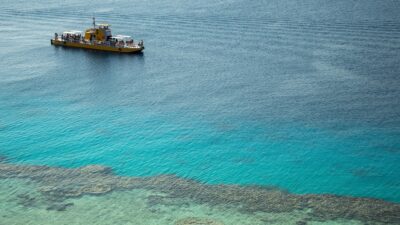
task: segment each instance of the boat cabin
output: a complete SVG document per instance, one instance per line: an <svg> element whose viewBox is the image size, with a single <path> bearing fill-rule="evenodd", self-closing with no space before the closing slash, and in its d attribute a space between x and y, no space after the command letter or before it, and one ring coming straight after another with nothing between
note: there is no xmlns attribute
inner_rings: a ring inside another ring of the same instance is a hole
<svg viewBox="0 0 400 225"><path fill-rule="evenodd" d="M86 30L85 32L85 36L84 37L86 41L98 41L103 42L108 41L110 40L112 36L110 26L109 24L99 24L98 26L94 25L94 27Z"/></svg>

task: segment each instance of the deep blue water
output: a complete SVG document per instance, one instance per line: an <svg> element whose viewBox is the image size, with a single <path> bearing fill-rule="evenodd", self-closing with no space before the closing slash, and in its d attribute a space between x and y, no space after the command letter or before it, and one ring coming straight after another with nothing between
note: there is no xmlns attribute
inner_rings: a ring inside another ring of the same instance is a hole
<svg viewBox="0 0 400 225"><path fill-rule="evenodd" d="M131 1L88 3L84 1L72 1L64 2L40 0L28 5L23 1L5 0L0 7L0 154L5 155L11 162L72 167L90 164L111 165L119 175L145 176L171 173L209 183L250 184L275 185L296 193L329 193L380 198L400 202L400 13L400 4L396 1L274 1ZM114 34L125 34L144 40L146 48L143 55L122 55L56 47L50 45L50 39L54 33L69 29L82 30L90 26L93 14L100 21L111 23Z"/></svg>

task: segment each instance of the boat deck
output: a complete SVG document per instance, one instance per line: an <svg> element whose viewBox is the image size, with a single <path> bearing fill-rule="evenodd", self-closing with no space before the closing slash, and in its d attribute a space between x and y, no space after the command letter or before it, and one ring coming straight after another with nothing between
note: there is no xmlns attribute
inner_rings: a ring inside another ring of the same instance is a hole
<svg viewBox="0 0 400 225"><path fill-rule="evenodd" d="M104 42L96 41L87 41L80 39L67 39L59 37L56 38L52 39L51 40L51 44L61 46L80 48L99 50L126 53L134 53L141 52L144 48L144 46L133 42L129 43L123 42L125 43L112 42L108 41Z"/></svg>

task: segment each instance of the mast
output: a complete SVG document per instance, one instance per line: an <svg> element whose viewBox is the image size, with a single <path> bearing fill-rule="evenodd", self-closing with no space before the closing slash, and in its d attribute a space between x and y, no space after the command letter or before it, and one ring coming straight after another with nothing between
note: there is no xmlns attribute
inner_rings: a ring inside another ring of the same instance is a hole
<svg viewBox="0 0 400 225"><path fill-rule="evenodd" d="M93 17L93 26L95 29L95 17Z"/></svg>

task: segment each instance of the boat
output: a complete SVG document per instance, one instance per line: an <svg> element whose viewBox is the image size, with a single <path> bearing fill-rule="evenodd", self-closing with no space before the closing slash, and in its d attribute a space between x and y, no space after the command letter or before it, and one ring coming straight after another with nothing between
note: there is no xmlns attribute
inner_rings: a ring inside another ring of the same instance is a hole
<svg viewBox="0 0 400 225"><path fill-rule="evenodd" d="M56 46L60 46L78 48L98 50L111 52L128 53L139 53L143 51L145 47L144 46L143 40L136 42L134 40L131 36L123 35L117 35L113 36L110 28L111 24L96 24L95 18L93 16L93 28L89 28L84 32L76 30L66 31L60 35L57 33L54 34L54 38L51 39L51 44Z"/></svg>

